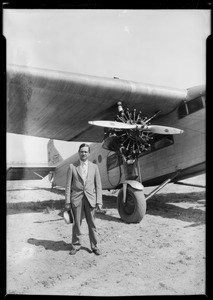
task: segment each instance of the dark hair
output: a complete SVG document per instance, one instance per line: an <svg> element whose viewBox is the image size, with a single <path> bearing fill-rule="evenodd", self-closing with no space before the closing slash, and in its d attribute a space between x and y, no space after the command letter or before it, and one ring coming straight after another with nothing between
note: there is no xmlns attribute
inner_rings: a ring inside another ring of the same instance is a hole
<svg viewBox="0 0 213 300"><path fill-rule="evenodd" d="M84 143L79 146L79 151L80 153L80 149L84 147L88 147L89 152L90 154L90 146L88 144Z"/></svg>

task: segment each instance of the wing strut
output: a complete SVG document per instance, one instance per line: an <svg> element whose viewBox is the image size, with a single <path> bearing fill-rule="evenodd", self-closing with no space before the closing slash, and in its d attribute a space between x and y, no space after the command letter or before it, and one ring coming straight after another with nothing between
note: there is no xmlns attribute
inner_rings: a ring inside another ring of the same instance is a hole
<svg viewBox="0 0 213 300"><path fill-rule="evenodd" d="M182 170L178 170L178 171L166 180L155 189L149 194L148 195L146 198L146 201L152 197L153 196L167 184L178 175L181 171Z"/></svg>
<svg viewBox="0 0 213 300"><path fill-rule="evenodd" d="M183 185L195 187L205 188L207 187L203 185L193 184L182 182L177 182L179 181L173 183L176 184Z"/></svg>

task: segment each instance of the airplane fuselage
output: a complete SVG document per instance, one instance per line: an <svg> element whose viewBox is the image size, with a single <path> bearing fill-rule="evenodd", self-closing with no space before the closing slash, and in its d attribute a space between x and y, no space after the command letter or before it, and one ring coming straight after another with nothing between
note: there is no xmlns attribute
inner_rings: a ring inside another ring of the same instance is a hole
<svg viewBox="0 0 213 300"><path fill-rule="evenodd" d="M171 174L180 171L174 180L178 180L190 177L204 172L205 167L205 99L203 96L184 103L171 113L158 119L156 124L176 127L184 130L184 133L179 135L155 135L148 151L141 154L138 159L141 172L142 182L144 186L158 185L168 178ZM120 188L121 184L125 179L125 172L122 160L119 156L118 153L103 149L101 143L91 144L91 152L89 160L98 165L101 177L103 189L113 189ZM65 160L57 166L54 173L53 186L61 186L65 187L66 181L67 170L70 164L75 162L80 158L77 153Z"/></svg>

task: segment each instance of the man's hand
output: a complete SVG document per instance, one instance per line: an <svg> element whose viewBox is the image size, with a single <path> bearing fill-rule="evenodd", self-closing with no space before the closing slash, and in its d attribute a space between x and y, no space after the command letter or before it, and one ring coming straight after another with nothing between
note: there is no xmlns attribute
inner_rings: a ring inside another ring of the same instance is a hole
<svg viewBox="0 0 213 300"><path fill-rule="evenodd" d="M96 212L99 213L106 214L106 209L102 209L102 204L96 204Z"/></svg>
<svg viewBox="0 0 213 300"><path fill-rule="evenodd" d="M98 210L101 210L102 206L101 204L97 204L96 207Z"/></svg>
<svg viewBox="0 0 213 300"><path fill-rule="evenodd" d="M71 208L71 204L70 203L66 203L65 205L65 209L70 209Z"/></svg>

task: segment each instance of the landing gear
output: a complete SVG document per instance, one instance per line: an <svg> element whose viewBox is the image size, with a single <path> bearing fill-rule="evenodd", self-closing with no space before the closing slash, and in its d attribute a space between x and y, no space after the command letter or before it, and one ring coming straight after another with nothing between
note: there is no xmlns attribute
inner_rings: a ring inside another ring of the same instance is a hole
<svg viewBox="0 0 213 300"><path fill-rule="evenodd" d="M119 214L121 218L124 222L131 223L139 223L143 218L146 212L146 201L143 190L144 188L142 184L140 167L137 159L131 162L125 160L125 157L123 157L123 162L125 177L125 181L123 182L123 186L120 190L117 199L117 206Z"/></svg>
<svg viewBox="0 0 213 300"><path fill-rule="evenodd" d="M123 198L123 188L120 189L117 199L117 206L119 214L121 218L124 222L131 223L139 223L143 218L146 212L146 200L143 191L134 189L129 185L128 184L126 195L126 199L124 203Z"/></svg>

